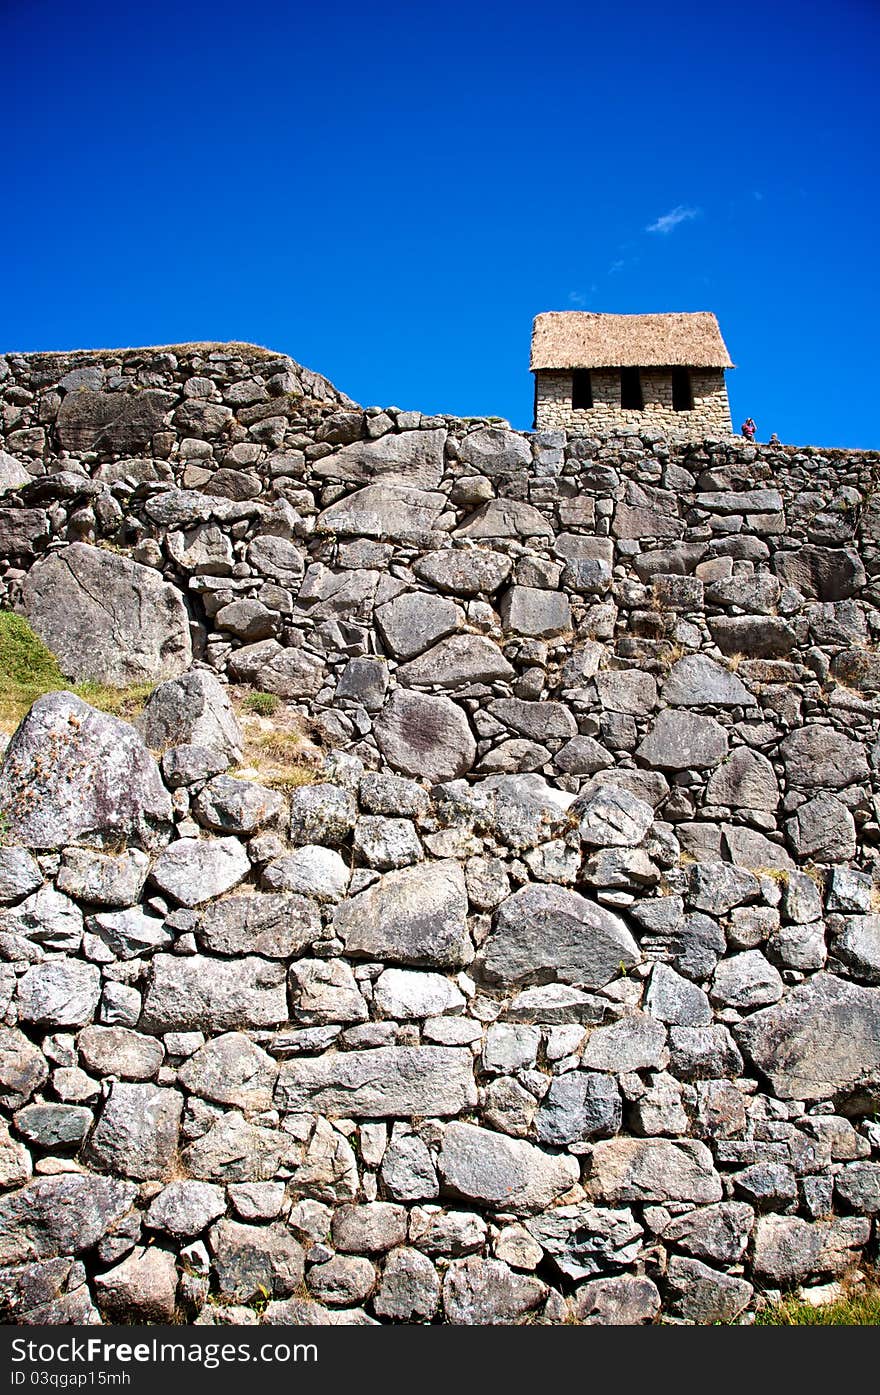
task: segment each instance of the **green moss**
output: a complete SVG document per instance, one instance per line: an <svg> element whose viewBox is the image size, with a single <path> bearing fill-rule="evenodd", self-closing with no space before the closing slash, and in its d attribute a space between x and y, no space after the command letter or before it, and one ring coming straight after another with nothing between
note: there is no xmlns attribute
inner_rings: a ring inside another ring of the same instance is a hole
<svg viewBox="0 0 880 1395"><path fill-rule="evenodd" d="M241 710L265 716L273 716L277 711L280 704L279 696L266 692L258 691L249 694L241 700Z"/></svg>

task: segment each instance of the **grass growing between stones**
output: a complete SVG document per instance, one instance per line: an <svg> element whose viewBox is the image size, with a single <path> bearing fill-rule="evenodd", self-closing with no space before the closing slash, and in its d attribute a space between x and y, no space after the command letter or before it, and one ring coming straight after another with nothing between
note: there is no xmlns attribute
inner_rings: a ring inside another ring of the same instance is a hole
<svg viewBox="0 0 880 1395"><path fill-rule="evenodd" d="M856 1326L880 1325L880 1287L871 1287L846 1294L835 1301L818 1307L802 1300L788 1298L759 1310L755 1317L755 1326L829 1326L833 1325Z"/></svg>
<svg viewBox="0 0 880 1395"><path fill-rule="evenodd" d="M243 757L240 765L232 774L239 778L252 779L268 787L285 791L316 782L320 777L319 770L324 753L309 740L297 713L289 711L277 698L271 712L271 721L265 706L248 701L247 695L235 702L245 739ZM274 695L255 693L252 697L270 697Z"/></svg>
<svg viewBox="0 0 880 1395"><path fill-rule="evenodd" d="M120 688L88 682L73 685L63 674L56 658L33 631L24 618L12 612L0 611L0 730L12 733L35 701L45 693L62 690L71 691L96 708L129 720L140 712L155 684L142 683Z"/></svg>

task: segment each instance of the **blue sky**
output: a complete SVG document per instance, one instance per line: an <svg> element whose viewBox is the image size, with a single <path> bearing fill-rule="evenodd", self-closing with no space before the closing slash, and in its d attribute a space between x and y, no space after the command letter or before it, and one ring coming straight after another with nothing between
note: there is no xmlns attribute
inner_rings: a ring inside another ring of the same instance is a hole
<svg viewBox="0 0 880 1395"><path fill-rule="evenodd" d="M768 0L764 3L555 3L286 3L247 6L239 0L153 0L143 7L105 0L0 0L0 31L4 53L1 351L235 339L265 343L326 374L361 403L508 417L518 427L531 425L530 327L539 310L581 308L622 313L714 309L738 370L729 375L735 425L751 413L760 437L826 445L880 447L876 381L878 175L876 97L880 10L875 0Z"/></svg>

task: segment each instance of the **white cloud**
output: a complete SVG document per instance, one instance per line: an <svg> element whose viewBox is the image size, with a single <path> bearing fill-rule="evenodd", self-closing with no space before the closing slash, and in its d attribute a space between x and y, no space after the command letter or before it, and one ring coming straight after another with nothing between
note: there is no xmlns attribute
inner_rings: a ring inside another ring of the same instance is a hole
<svg viewBox="0 0 880 1395"><path fill-rule="evenodd" d="M669 212L661 216L653 223L647 226L645 231L652 233L669 234L680 224L697 218L701 212L699 208L683 205L678 205Z"/></svg>
<svg viewBox="0 0 880 1395"><path fill-rule="evenodd" d="M608 273L610 275L618 273L625 267L626 263L624 259L617 259L609 266Z"/></svg>
<svg viewBox="0 0 880 1395"><path fill-rule="evenodd" d="M570 291L568 297L569 303L579 306L583 306L587 304L587 296L578 291Z"/></svg>

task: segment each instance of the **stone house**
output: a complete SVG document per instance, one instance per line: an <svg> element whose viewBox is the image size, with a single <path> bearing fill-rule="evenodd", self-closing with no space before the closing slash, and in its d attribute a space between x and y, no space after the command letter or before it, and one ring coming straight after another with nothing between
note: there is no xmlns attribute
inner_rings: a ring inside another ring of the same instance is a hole
<svg viewBox="0 0 880 1395"><path fill-rule="evenodd" d="M531 349L531 369L535 375L534 429L559 428L597 436L653 428L683 441L732 435L732 425L724 372L733 366L714 314L706 312L627 315L567 311L541 313L534 320Z"/></svg>

